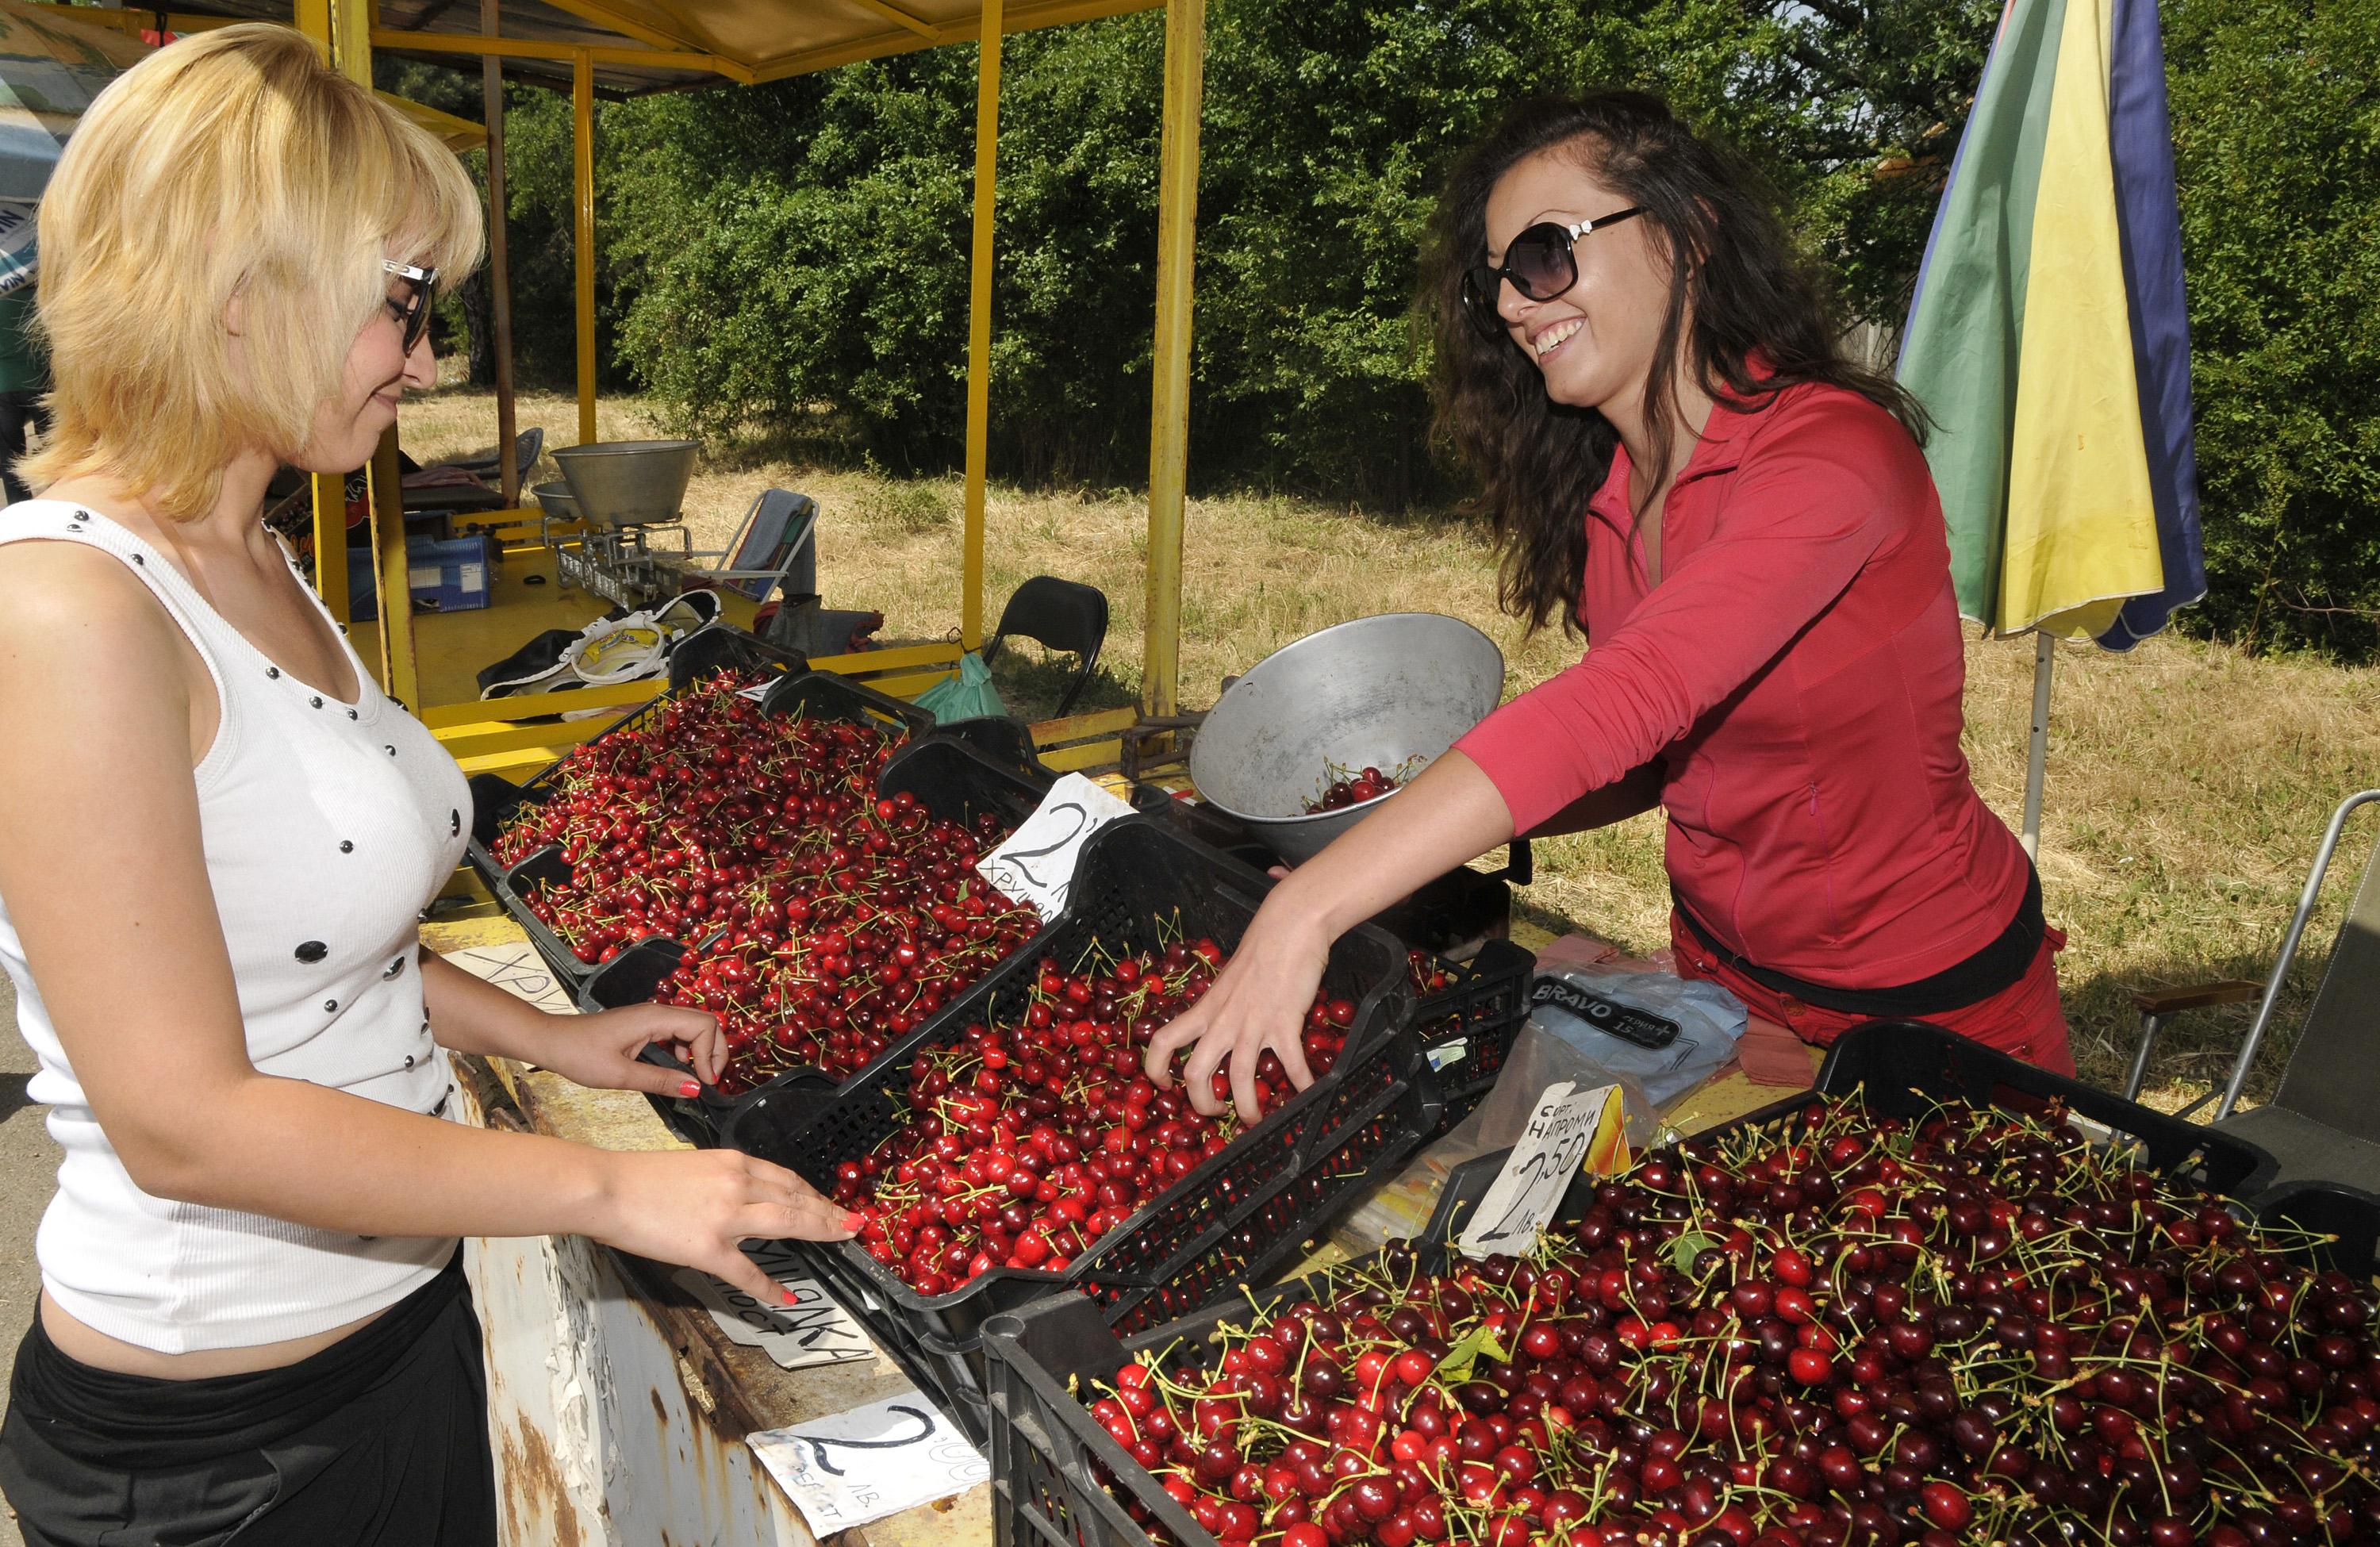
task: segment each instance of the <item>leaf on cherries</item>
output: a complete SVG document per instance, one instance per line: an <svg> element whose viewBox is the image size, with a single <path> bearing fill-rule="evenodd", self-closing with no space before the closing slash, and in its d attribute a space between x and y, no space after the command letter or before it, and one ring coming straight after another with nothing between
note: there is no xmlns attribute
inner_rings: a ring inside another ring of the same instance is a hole
<svg viewBox="0 0 2380 1547"><path fill-rule="evenodd" d="M1437 1378L1451 1385L1472 1380L1475 1364L1482 1355L1497 1362L1508 1361L1511 1356L1499 1340L1493 1328L1482 1322L1458 1340L1439 1362L1435 1372Z"/></svg>

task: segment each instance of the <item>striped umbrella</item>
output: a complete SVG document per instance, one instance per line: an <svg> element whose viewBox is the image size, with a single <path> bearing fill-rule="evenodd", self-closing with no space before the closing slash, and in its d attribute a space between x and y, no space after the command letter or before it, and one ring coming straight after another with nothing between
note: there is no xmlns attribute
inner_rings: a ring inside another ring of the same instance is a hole
<svg viewBox="0 0 2380 1547"><path fill-rule="evenodd" d="M2027 850L2036 848L2055 639L2089 640L2118 652L2163 628L2173 611L2204 594L2191 417L2189 341L2163 60L2155 0L2009 0L1931 233L1902 346L1898 374L1937 420L1926 453L1945 506L1960 610L1996 635L2037 632L2035 698L2023 830Z"/></svg>

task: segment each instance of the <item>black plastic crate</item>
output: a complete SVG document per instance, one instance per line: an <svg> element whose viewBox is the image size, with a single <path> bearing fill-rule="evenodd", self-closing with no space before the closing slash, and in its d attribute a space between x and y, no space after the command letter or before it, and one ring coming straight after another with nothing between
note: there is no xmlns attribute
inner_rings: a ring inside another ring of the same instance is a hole
<svg viewBox="0 0 2380 1547"><path fill-rule="evenodd" d="M2261 1220L2282 1224L2313 1237L2303 1244L2315 1260L2362 1281L2380 1274L2380 1194L2338 1183L2311 1181L2286 1185L2257 1196L2251 1206Z"/></svg>
<svg viewBox="0 0 2380 1547"><path fill-rule="evenodd" d="M808 659L802 652L772 643L742 629L720 621L695 632L677 643L669 655L669 689L675 693L696 681L723 670L744 675L795 675L809 671Z"/></svg>
<svg viewBox="0 0 2380 1547"><path fill-rule="evenodd" d="M1535 955L1505 939L1489 939L1467 963L1438 959L1433 966L1451 977L1449 986L1419 997L1414 1020L1446 1102L1449 1120L1459 1120L1493 1087L1529 1010L1527 991L1536 968Z"/></svg>
<svg viewBox="0 0 2380 1547"><path fill-rule="evenodd" d="M1090 1416L1082 1394L1141 1351L1202 1345L1222 1319L1241 1322L1312 1287L1301 1279L1124 1338L1065 1297L1051 1298L989 1322L981 1332L989 1363L995 1541L1002 1547L1146 1547L1153 1533L1129 1514L1123 1493L1179 1547L1216 1547L1216 1543ZM1817 1079L1816 1093L1842 1096L1857 1091L1864 1103L1887 1115L1917 1116L1951 1099L2038 1114L2053 1100L2140 1145L2148 1163L2184 1183L2240 1200L2268 1170L2261 1151L2033 1067L1923 1022L1877 1022L1852 1029L1838 1041ZM2380 1198L2323 1184L2280 1190L2241 1209L2340 1239L2336 1250L2349 1260L2380 1235ZM1477 1157L1454 1169L1417 1245L1423 1271L1440 1268L1461 1225L1501 1170L1507 1151ZM1714 1136L1755 1129L1791 1131L1813 1095L1802 1092L1706 1131ZM1573 1222L1593 1204L1598 1178L1574 1178L1555 1214L1557 1222Z"/></svg>
<svg viewBox="0 0 2380 1547"><path fill-rule="evenodd" d="M621 959L650 945L683 946L662 935L630 943L612 962L586 963L528 908L524 893L530 887L567 881L570 871L559 850L548 845L506 866L490 849L502 826L524 805L542 804L558 789L565 756L519 786L492 774L477 774L468 782L475 806L466 860L576 997L596 978ZM763 713L832 718L872 725L901 740L932 726L931 713L830 673L807 671L778 677L759 700ZM675 694L666 691L635 713L613 724L584 745L593 746L619 734L649 728L673 706Z"/></svg>
<svg viewBox="0 0 2380 1547"><path fill-rule="evenodd" d="M1323 986L1358 1006L1345 1048L1333 1069L1083 1253L1062 1273L997 1268L941 1297L919 1295L855 1244L795 1245L838 1299L982 1445L988 1435L980 1329L984 1320L1062 1288L1087 1297L1105 1323L1137 1328L1276 1274L1298 1255L1303 1241L1354 1200L1365 1184L1398 1165L1434 1131L1439 1099L1410 1023L1412 999L1402 950L1384 933L1361 926L1334 944ZM1234 948L1269 885L1264 877L1143 818L1122 818L1085 844L1067 907L1037 944L839 1092L819 1081L790 1082L747 1103L721 1135L732 1146L795 1169L825 1190L838 1163L868 1154L898 1127L911 1060L918 1049L954 1041L967 1024L1020 1014L1045 955L1072 966L1091 946L1159 948L1172 928Z"/></svg>

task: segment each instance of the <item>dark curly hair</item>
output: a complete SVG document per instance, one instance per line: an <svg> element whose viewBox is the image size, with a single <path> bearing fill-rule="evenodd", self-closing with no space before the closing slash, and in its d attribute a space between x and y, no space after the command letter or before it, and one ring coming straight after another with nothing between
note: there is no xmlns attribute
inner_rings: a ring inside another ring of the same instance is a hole
<svg viewBox="0 0 2380 1547"><path fill-rule="evenodd" d="M1583 168L1646 214L1670 259L1670 298L1648 375L1646 408L1653 461L1666 466L1679 425L1673 384L1682 348L1702 389L1766 403L1788 386L1816 381L1852 389L1886 408L1922 439L1924 412L1892 379L1845 357L1820 286L1800 263L1767 183L1738 157L1694 133L1655 95L1607 90L1575 97L1539 97L1515 104L1457 164L1438 208L1422 304L1434 335L1438 428L1484 481L1484 505L1502 552L1500 602L1536 632L1556 616L1575 629L1586 540L1585 506L1609 471L1618 434L1599 412L1552 402L1537 370L1508 336L1484 337L1468 320L1460 298L1463 271L1486 259L1485 212L1492 188L1516 163L1557 146L1576 152ZM1767 370L1755 377L1751 362L1756 353Z"/></svg>

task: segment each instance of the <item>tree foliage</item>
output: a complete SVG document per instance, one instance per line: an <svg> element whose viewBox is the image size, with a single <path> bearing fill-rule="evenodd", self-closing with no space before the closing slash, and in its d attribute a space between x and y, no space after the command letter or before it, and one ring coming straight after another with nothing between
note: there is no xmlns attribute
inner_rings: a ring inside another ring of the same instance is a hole
<svg viewBox="0 0 2380 1547"><path fill-rule="evenodd" d="M2365 660L2380 640L2380 423L2372 386L2380 370L2380 6L2370 0L2173 0L2168 13L2168 64L2193 349L2194 392L2210 594L2184 623L2260 645L2311 646Z"/></svg>

